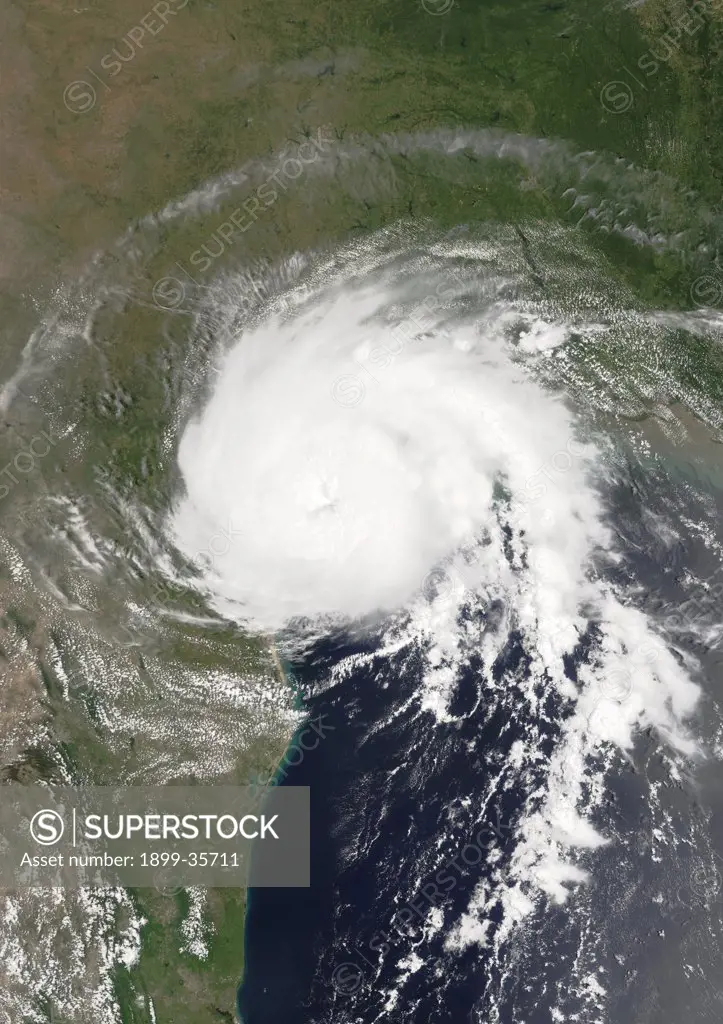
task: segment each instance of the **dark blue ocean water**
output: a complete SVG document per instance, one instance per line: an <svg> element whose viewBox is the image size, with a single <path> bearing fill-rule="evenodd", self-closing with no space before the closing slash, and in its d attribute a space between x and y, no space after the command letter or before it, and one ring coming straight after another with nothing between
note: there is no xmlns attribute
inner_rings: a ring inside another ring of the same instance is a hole
<svg viewBox="0 0 723 1024"><path fill-rule="evenodd" d="M482 999L490 979L480 968L480 950L450 956L443 949L444 933L423 939L423 921L432 906L441 908L450 921L464 909L485 868L486 845L492 838L504 852L512 840L512 824L534 780L531 776L508 791L482 818L478 806L463 804L480 790L480 778L503 769L513 742L535 728L543 761L554 743L560 707L540 693L541 710L532 723L525 707L517 714L512 699L493 704L484 699L479 666L473 661L460 676L451 709L456 721L441 726L419 708L421 657L413 651L374 660L329 690L315 685L335 662L359 650L339 643L319 648L308 660L309 669L296 665L310 718L324 723L325 739L296 766L288 769L281 785L308 785L311 789L312 825L312 886L307 890L252 890L247 916L247 958L238 1007L246 1024L291 1024L329 1019L372 1019L385 1003L384 989L394 985L400 962L415 948L426 964L406 983L397 1018L422 1023L446 1014L448 1019L465 1020ZM517 637L512 637L495 673L522 667L525 657Z"/></svg>

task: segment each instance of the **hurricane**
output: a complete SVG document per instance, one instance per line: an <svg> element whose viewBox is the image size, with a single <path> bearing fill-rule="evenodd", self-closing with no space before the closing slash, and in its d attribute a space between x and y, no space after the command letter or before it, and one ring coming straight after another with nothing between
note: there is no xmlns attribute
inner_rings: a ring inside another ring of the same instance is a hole
<svg viewBox="0 0 723 1024"><path fill-rule="evenodd" d="M711 652L721 641L705 561L722 552L712 490L684 457L692 430L718 438L720 410L702 384L721 327L715 311L699 302L677 313L632 289L621 251L638 271L650 259L686 259L700 282L715 218L673 180L564 143L492 131L448 131L337 141L323 136L216 177L140 220L50 301L1 395L6 415L47 437L54 469L8 490L11 511L4 555L11 576L49 623L43 655L52 698L61 707L75 693L133 780L217 777L261 743L281 749L306 713L330 715L340 772L323 801L333 857L324 867L339 897L312 939L317 965L298 984L300 1005L315 1005L316 1020L418 1021L461 1007L459 1019L522 1022L544 995L554 1020L601 1021L611 989L610 945L665 888L678 894L693 870L715 877L707 824L694 803L695 773L714 753L717 726L704 721ZM301 202L322 226L325 208L336 203L343 229L320 229L314 244L269 243L263 260L247 256L244 224L263 232L267 207L284 216ZM408 216L408 178L424 172L450 193L450 209ZM454 205L468 182L485 182L484 210L472 219ZM373 200L388 205L387 224L361 233L354 219ZM253 982L245 980L239 1002L246 1022L264 1019ZM644 803L649 843L642 851L630 822ZM15 951L27 974L40 970L32 952ZM69 778L78 770L60 751L55 769ZM393 852L378 839L393 832L404 840ZM683 337L699 359L681 357Z"/></svg>

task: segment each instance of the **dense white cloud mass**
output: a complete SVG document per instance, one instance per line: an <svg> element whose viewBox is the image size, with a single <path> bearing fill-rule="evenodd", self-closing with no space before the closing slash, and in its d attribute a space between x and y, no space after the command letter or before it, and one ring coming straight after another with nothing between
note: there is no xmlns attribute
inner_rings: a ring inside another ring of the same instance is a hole
<svg viewBox="0 0 723 1024"><path fill-rule="evenodd" d="M584 481L584 447L576 441L568 411L513 362L493 323L442 326L443 310L416 313L417 331L409 318L396 324L388 317L396 296L385 289L336 288L292 320L270 319L242 337L221 360L210 401L183 435L178 458L187 490L172 523L179 548L205 566L209 590L244 618L272 629L297 616L358 615L401 606L419 590L428 572L462 545L474 544L497 523L495 482L504 484L526 517L526 530L536 541L539 558L563 585L548 600L563 600L571 578L577 578L593 544L606 541L596 515L596 498ZM540 472L555 457L552 486Z"/></svg>

